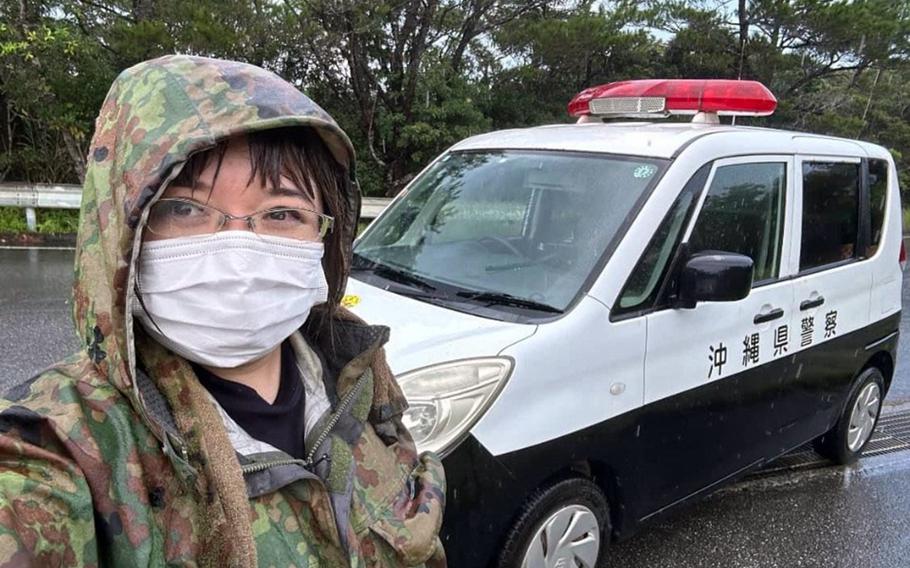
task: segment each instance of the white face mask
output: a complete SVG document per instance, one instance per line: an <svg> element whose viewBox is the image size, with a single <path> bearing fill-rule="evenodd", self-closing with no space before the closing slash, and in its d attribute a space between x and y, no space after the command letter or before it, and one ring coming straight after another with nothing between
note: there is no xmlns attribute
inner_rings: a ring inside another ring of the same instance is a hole
<svg viewBox="0 0 910 568"><path fill-rule="evenodd" d="M136 298L132 311L148 332L162 345L193 362L218 368L232 368L262 357L280 344L305 322L312 307L327 300L327 285L321 261L324 249L322 244L279 237L257 235L249 231L222 231L209 236L185 237L145 242L142 246L138 278L138 289L147 313Z"/></svg>

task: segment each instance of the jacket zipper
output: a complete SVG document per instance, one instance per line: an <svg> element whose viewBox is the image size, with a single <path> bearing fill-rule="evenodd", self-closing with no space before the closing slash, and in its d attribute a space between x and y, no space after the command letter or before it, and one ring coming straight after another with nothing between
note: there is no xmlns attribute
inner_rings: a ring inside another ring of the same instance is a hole
<svg viewBox="0 0 910 568"><path fill-rule="evenodd" d="M295 459L282 459L273 461L247 464L241 466L241 470L243 474L254 473L266 470L272 467L284 466L285 465L300 465L308 469L309 465L305 460Z"/></svg>
<svg viewBox="0 0 910 568"><path fill-rule="evenodd" d="M359 392L366 377L365 372L358 379L354 386L341 401L331 419L317 437L313 446L304 460L296 459L284 459L241 465L241 471L243 475L264 471L272 467L297 464L308 470L313 466L313 459L318 449L352 403L354 398ZM334 509L330 499L327 503L331 517L336 518ZM325 483L317 477L316 481L327 491ZM331 459L327 454L321 459ZM340 532L337 539L342 542ZM335 531L339 532L336 526Z"/></svg>
<svg viewBox="0 0 910 568"><path fill-rule="evenodd" d="M362 385L366 378L366 371L358 379L354 386L340 402L334 414L326 426L317 437L309 453L306 457L306 461L311 464L317 451L341 418L346 412L361 389Z"/></svg>
<svg viewBox="0 0 910 568"><path fill-rule="evenodd" d="M314 464L314 459L319 448L346 412L356 396L360 392L362 385L366 378L366 372L358 378L354 386L341 401L329 421L316 438L310 451L303 460L297 459L283 459L242 465L241 470L243 474L260 472L273 467L297 464L309 470ZM325 459L330 459L326 454Z"/></svg>

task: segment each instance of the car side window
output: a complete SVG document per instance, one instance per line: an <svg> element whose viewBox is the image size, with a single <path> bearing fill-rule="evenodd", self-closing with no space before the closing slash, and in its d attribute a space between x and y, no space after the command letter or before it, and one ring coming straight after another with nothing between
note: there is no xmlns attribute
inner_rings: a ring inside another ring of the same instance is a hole
<svg viewBox="0 0 910 568"><path fill-rule="evenodd" d="M859 221L860 163L818 162L803 162L802 221L802 233L799 268L801 272L850 259L856 257Z"/></svg>
<svg viewBox="0 0 910 568"><path fill-rule="evenodd" d="M784 220L784 204L786 189L786 162L762 162L727 165L717 168L701 210L688 242L689 255L704 251L721 251L741 254L752 258L754 267L753 283L774 279L778 276L781 261Z"/></svg>
<svg viewBox="0 0 910 568"><path fill-rule="evenodd" d="M661 223L628 279L613 310L613 314L621 314L650 308L655 302L660 291L660 286L690 216L698 195L704 187L711 169L711 164L707 164L695 173L680 193Z"/></svg>
<svg viewBox="0 0 910 568"><path fill-rule="evenodd" d="M870 159L868 168L869 176L868 182L870 197L871 231L871 239L867 251L867 257L875 254L881 240L887 201L888 173L888 162L880 159Z"/></svg>

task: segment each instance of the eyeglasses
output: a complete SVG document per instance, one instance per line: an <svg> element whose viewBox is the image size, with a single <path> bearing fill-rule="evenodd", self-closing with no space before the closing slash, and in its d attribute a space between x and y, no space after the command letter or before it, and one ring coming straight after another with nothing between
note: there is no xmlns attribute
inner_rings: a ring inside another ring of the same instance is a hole
<svg viewBox="0 0 910 568"><path fill-rule="evenodd" d="M191 200L179 198L163 198L154 203L151 207L146 225L150 232L162 238L171 238L212 234L218 233L228 220L242 220L246 222L250 230L257 234L284 237L307 241L321 241L334 225L334 217L303 208L277 207L260 211L244 216L237 216L226 213L214 207Z"/></svg>

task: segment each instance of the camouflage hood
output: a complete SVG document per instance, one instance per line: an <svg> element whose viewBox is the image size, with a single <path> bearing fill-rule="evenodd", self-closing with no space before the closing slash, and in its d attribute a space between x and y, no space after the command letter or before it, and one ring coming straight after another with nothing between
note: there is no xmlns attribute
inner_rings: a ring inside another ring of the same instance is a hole
<svg viewBox="0 0 910 568"><path fill-rule="evenodd" d="M136 360L133 338L133 318L128 307L132 296L141 225L149 207L191 154L209 149L225 137L278 127L307 126L315 128L335 158L351 173L345 189L351 214L337 224L350 244L355 234L361 199L353 178L354 153L349 139L325 111L277 75L248 64L190 56L168 56L141 63L123 72L112 85L97 119L85 180L77 248L74 293L74 316L77 332L100 374L141 407L134 383Z"/></svg>
<svg viewBox="0 0 910 568"><path fill-rule="evenodd" d="M348 139L319 107L277 76L247 64L171 55L127 69L115 82L99 115L85 184L76 265L74 315L84 349L9 392L0 403L0 565L81 566L184 566L252 568L256 566L445 566L444 552L438 537L445 502L445 478L441 462L434 454L419 454L401 418L407 402L383 357L388 328L369 325L339 308L325 324L307 322L296 338L313 348L311 374L321 383L329 404L320 409L311 403L303 409L316 419L306 443L304 460L273 449L239 452L223 416L187 361L165 349L134 324L131 309L142 226L150 205L192 154L212 147L227 136L276 127L310 126L324 139L336 159L351 173L353 153ZM360 203L351 175L345 185L350 213L336 214L336 224L350 244Z"/></svg>

